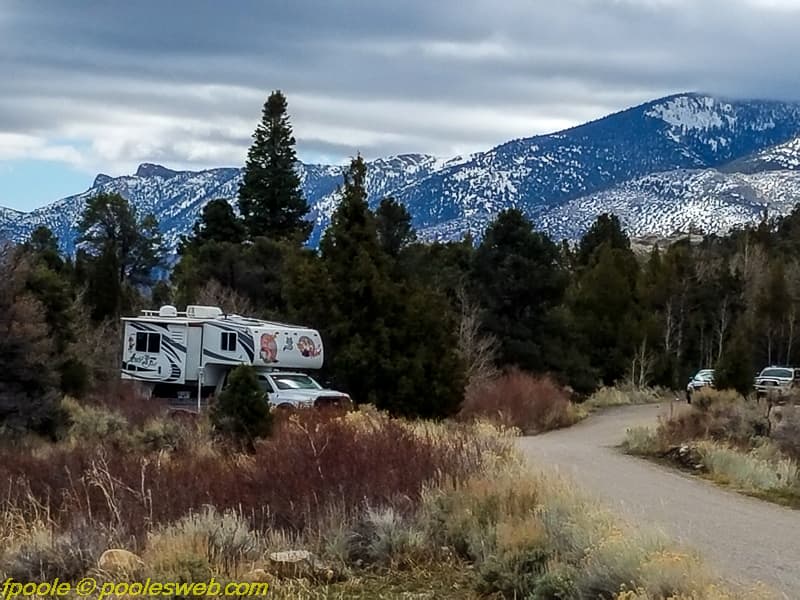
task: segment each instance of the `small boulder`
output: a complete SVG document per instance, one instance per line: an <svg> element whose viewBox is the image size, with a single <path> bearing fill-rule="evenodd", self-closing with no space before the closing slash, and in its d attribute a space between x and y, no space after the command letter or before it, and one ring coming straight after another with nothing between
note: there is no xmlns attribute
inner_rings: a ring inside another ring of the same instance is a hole
<svg viewBox="0 0 800 600"><path fill-rule="evenodd" d="M100 557L98 561L98 568L106 572L131 574L137 572L140 568L144 567L144 562L135 554L129 551L122 549L107 549Z"/></svg>
<svg viewBox="0 0 800 600"><path fill-rule="evenodd" d="M319 581L332 582L342 578L342 574L333 569L330 565L320 560L310 551L302 550L290 550L271 553L269 557L274 571L280 578L306 578Z"/></svg>

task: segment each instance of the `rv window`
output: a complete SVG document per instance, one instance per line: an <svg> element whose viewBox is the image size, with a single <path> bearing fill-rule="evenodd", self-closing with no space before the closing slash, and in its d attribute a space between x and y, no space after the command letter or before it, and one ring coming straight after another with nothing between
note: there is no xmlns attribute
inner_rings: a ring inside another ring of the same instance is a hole
<svg viewBox="0 0 800 600"><path fill-rule="evenodd" d="M136 337L136 352L159 353L160 349L161 334L148 332L137 332Z"/></svg>
<svg viewBox="0 0 800 600"><path fill-rule="evenodd" d="M237 336L236 333L227 332L223 332L221 340L221 351L228 351L232 352L236 350L236 340Z"/></svg>

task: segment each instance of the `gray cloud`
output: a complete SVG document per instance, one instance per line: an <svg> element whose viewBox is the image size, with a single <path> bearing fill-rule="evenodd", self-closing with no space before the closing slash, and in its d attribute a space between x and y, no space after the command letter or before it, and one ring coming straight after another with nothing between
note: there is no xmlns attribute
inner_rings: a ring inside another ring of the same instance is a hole
<svg viewBox="0 0 800 600"><path fill-rule="evenodd" d="M287 92L302 158L340 160L359 151L368 156L420 150L446 156L480 150L509 139L563 128L668 93L695 89L737 97L800 99L800 82L792 65L799 52L800 5L790 0L568 0L552 2L469 0L434 2L420 0L392 3L357 0L293 0L220 2L208 0L113 2L102 1L6 0L0 3L0 158L46 158L61 160L91 171L126 172L142 161L159 161L178 168L241 164L266 93L278 87Z"/></svg>

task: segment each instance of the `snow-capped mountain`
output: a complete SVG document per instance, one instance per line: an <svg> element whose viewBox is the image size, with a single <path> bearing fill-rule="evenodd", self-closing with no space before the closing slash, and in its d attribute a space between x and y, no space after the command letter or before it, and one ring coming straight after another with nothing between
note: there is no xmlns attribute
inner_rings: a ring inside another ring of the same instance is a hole
<svg viewBox="0 0 800 600"><path fill-rule="evenodd" d="M418 226L446 234L474 225L480 228L487 218L506 206L519 206L538 222L541 215L566 202L613 187L623 182L649 174L677 169L699 169L718 166L800 136L800 104L763 101L733 102L695 94L685 94L651 102L559 133L508 142L461 164L441 170L397 196L409 206Z"/></svg>
<svg viewBox="0 0 800 600"><path fill-rule="evenodd" d="M420 153L378 159L368 163L367 189L371 204L390 194L406 204L423 239L458 239L468 231L479 236L494 214L513 205L525 211L538 227L558 238L579 236L600 212L616 212L634 235L667 234L692 227L718 232L759 217L765 208L774 213L788 211L800 198L800 104L769 101L733 101L700 94L683 94L656 100L559 133L515 140L465 158L445 160ZM140 212L153 212L160 222L168 244L173 248L181 234L188 232L206 202L215 198L235 198L241 177L240 169L224 168L197 172L173 171L160 165L142 164L134 175L118 177L99 175L90 189L27 214L0 209L0 236L22 241L40 223L53 229L67 252L74 249L75 228L87 199L100 192L117 192L128 198ZM338 202L338 186L342 183L343 166L298 164L298 173L316 225L310 243L316 244Z"/></svg>
<svg viewBox="0 0 800 600"><path fill-rule="evenodd" d="M18 242L26 239L35 228L41 225L49 227L59 239L65 251L74 252L75 233L87 200L100 193L119 193L133 204L139 214L152 213L157 217L168 249L176 248L181 235L189 232L207 202L216 198L232 199L236 197L242 175L241 169L224 168L201 171L173 171L162 166L145 163L132 175L113 178L103 174L97 176L91 188L80 194L65 198L29 213L23 213L6 209L0 210L0 234ZM443 164L438 158L425 155L402 155L368 162L367 187L372 201L376 203L395 189L400 189L428 175ZM316 244L329 221L338 199L338 188L343 180L344 166L308 165L298 162L298 169L304 193L311 206L311 217L316 221L310 242Z"/></svg>

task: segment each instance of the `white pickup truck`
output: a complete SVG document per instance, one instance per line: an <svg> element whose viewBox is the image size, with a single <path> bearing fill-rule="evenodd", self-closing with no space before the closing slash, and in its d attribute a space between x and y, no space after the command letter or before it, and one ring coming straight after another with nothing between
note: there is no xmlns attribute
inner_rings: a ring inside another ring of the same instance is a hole
<svg viewBox="0 0 800 600"><path fill-rule="evenodd" d="M764 368L756 377L754 385L758 399L769 396L774 396L780 399L786 396L800 387L800 369L789 367L772 366Z"/></svg>
<svg viewBox="0 0 800 600"><path fill-rule="evenodd" d="M352 403L350 397L344 393L325 388L310 376L301 372L267 371L259 371L258 377L262 388L266 391L270 404L278 408L291 408L337 406L348 406Z"/></svg>

